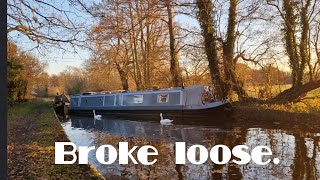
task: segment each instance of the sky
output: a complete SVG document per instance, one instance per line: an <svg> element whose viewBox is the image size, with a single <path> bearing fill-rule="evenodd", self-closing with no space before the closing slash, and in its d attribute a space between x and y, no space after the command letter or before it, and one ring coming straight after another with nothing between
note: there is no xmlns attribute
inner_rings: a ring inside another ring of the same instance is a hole
<svg viewBox="0 0 320 180"><path fill-rule="evenodd" d="M50 53L47 57L39 56L39 59L43 62L47 64L46 69L49 75L58 74L73 67L80 68L87 59L89 59L90 55L90 51L83 49L79 49L79 52L78 50L76 55L76 53L68 52Z"/></svg>
<svg viewBox="0 0 320 180"><path fill-rule="evenodd" d="M37 49L33 49L33 43L29 42L21 45L18 41L19 48L20 46L24 51L29 52L38 59L40 60L40 62L45 64L45 68L46 72L50 75L56 74L56 75L71 68L72 67L81 68L83 64L90 56L90 51L83 49L78 48L77 53L71 52L66 52L60 51L56 49L50 49L51 52L45 51L43 53L41 49L40 52L41 50L40 54Z"/></svg>

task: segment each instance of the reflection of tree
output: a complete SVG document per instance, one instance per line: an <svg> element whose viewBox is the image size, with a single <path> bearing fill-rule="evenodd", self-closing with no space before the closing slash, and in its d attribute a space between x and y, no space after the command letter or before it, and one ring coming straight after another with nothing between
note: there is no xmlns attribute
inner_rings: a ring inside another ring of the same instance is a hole
<svg viewBox="0 0 320 180"><path fill-rule="evenodd" d="M294 164L293 171L293 178L296 179L303 179L303 178L305 174L306 169L305 169L307 165L307 150L304 139L300 134L295 134L295 143L296 147Z"/></svg>
<svg viewBox="0 0 320 180"><path fill-rule="evenodd" d="M205 133L205 136L208 140L213 138L214 136L214 144L210 145L211 148L215 145L219 144L223 144L227 146L231 149L235 146L241 144L245 143L247 130L246 128L233 128L230 132L226 133L217 133L213 135L214 134ZM226 166L227 166L227 172L225 175L224 169L225 169L223 165L218 165L214 164L211 171L212 173L211 175L213 179L222 179L224 174L228 179L234 179L234 178L238 179L242 177L242 174L240 170L238 165L234 164L233 162L229 162ZM219 153L219 159L222 159L222 153ZM236 157L232 157L233 160Z"/></svg>
<svg viewBox="0 0 320 180"><path fill-rule="evenodd" d="M247 129L245 128L235 128L231 131L230 136L228 139L230 141L226 143L228 144L224 144L226 145L230 148L232 148L237 145L242 144L246 141L246 137ZM228 166L228 179L231 179L238 178L242 177L242 174L240 170L239 166L233 163L229 163ZM231 158L234 159L234 157Z"/></svg>
<svg viewBox="0 0 320 180"><path fill-rule="evenodd" d="M312 155L310 159L308 156L307 148L311 148L306 145L305 137L301 134L303 133L296 133L295 136L296 141L295 139L296 150L293 171L293 178L296 179L302 179L306 177L306 179L317 179L317 172L316 159L317 149L319 149L319 137L315 137L311 140L313 140Z"/></svg>
<svg viewBox="0 0 320 180"><path fill-rule="evenodd" d="M306 167L307 173L307 179L315 179L320 178L319 176L318 178L317 172L318 174L317 169L317 165L316 160L317 156L317 152L320 152L319 145L319 137L314 137L313 142L313 148L311 160L310 158L307 162L307 169Z"/></svg>

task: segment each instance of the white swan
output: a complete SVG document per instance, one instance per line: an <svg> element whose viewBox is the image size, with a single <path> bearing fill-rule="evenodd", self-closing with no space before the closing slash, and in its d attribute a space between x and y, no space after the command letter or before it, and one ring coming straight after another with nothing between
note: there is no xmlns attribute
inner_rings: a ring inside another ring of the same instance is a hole
<svg viewBox="0 0 320 180"><path fill-rule="evenodd" d="M160 124L167 125L167 124L171 124L173 121L174 120L167 119L163 119L162 113L160 113L161 121L160 119Z"/></svg>
<svg viewBox="0 0 320 180"><path fill-rule="evenodd" d="M94 118L96 120L101 120L102 116L100 115L96 115L95 110L93 110Z"/></svg>

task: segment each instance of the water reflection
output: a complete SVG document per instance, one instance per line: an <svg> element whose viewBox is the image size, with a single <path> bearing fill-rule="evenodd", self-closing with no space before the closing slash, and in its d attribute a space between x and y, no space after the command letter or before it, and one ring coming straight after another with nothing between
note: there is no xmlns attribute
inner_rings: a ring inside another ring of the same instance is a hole
<svg viewBox="0 0 320 180"><path fill-rule="evenodd" d="M295 117L288 117L288 120L277 121L268 119L244 119L236 116L237 121L230 126L212 125L180 125L163 126L159 122L133 121L121 119L108 119L104 117L102 120L95 120L89 117L83 117L71 116L69 120L61 123L67 134L74 143L78 145L95 146L97 147L106 144L110 144L117 147L119 141L128 141L130 147L147 145L151 145L158 149L159 153L158 160L154 165L150 166L136 165L131 162L127 165L120 165L116 162L110 165L102 165L96 160L94 151L89 153L89 162L95 166L107 179L208 179L316 179L320 179L320 121L317 117L298 122L298 115L291 115ZM177 140L186 142L188 147L194 144L200 144L206 146L207 148L212 147L216 144L224 144L230 147L240 144L244 144L252 148L261 145L269 146L276 157L280 158L280 164L276 165L272 163L266 166L260 166L253 163L240 166L232 163L222 166L213 164L210 160L201 165L194 165L187 161L185 165L175 165L174 144Z"/></svg>

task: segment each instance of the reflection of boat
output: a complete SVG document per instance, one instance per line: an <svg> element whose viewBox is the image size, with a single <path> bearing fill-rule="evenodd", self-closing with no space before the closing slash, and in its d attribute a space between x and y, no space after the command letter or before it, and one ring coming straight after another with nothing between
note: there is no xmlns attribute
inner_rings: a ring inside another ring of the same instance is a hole
<svg viewBox="0 0 320 180"><path fill-rule="evenodd" d="M104 119L100 121L96 121L89 117L71 116L71 127L87 129L91 132L95 130L102 132L109 133L115 135L130 137L154 139L160 139L164 140L170 138L176 141L186 141L195 143L202 139L208 139L212 138L215 133L224 133L230 130L219 126L210 126L210 127L190 125L183 125L163 126L156 122L139 121L135 121L120 119Z"/></svg>
<svg viewBox="0 0 320 180"><path fill-rule="evenodd" d="M148 118L149 119L155 119L159 120L159 113L163 113L165 118L169 118L176 119L181 117L186 118L190 116L199 119L215 116L214 112L219 112L230 109L230 101L219 99L214 90L213 86L196 85L183 88L179 88L155 90L128 92L116 92L100 94L84 94L71 96L71 103L67 114L86 115L92 116L92 110L96 110L97 113L102 114L111 115L119 117L136 117L140 119Z"/></svg>

